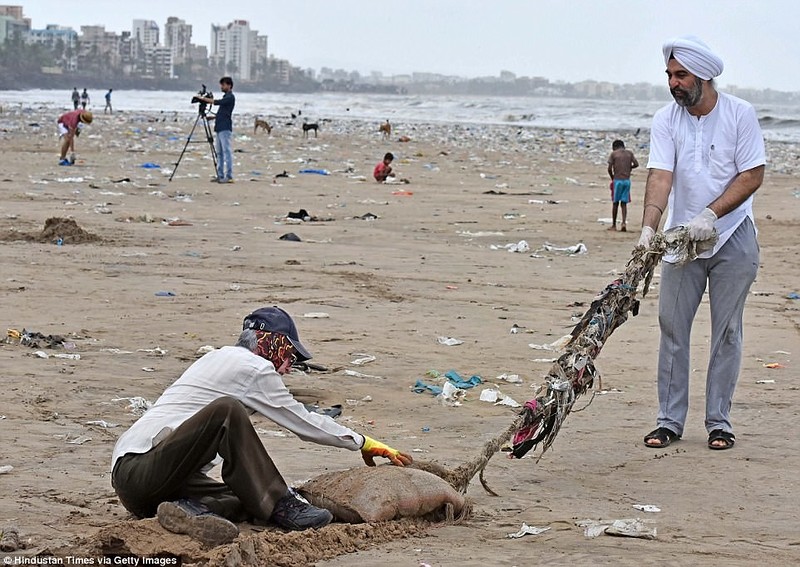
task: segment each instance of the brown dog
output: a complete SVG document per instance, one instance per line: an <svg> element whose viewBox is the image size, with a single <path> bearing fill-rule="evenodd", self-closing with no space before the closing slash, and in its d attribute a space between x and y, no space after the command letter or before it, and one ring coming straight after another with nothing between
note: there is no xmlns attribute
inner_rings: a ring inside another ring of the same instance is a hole
<svg viewBox="0 0 800 567"><path fill-rule="evenodd" d="M272 134L271 133L272 127L266 120L259 119L258 117L255 118L254 133L255 135L257 132L259 127L267 131L268 135Z"/></svg>
<svg viewBox="0 0 800 567"><path fill-rule="evenodd" d="M390 138L392 131L392 127L388 119L384 123L379 126L379 131L382 135L384 140Z"/></svg>
<svg viewBox="0 0 800 567"><path fill-rule="evenodd" d="M317 137L319 126L317 123L303 123L302 125L303 133L303 137L306 138L308 137L308 131L313 130L315 134L315 138Z"/></svg>

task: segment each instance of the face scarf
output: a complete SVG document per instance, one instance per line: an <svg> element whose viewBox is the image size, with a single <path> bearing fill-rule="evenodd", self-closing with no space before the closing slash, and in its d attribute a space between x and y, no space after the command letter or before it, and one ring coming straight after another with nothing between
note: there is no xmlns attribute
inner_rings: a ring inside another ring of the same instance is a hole
<svg viewBox="0 0 800 567"><path fill-rule="evenodd" d="M285 361L295 355L295 349L286 335L267 331L256 330L257 344L255 353L265 359L271 362L277 370Z"/></svg>

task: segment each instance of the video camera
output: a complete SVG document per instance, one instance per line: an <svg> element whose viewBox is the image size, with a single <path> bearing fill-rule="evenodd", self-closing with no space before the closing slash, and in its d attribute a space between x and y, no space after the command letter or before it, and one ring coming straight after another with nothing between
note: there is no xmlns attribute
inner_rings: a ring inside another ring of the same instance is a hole
<svg viewBox="0 0 800 567"><path fill-rule="evenodd" d="M201 100L200 97L207 98L213 98L213 93L207 90L206 85L202 84L200 89L197 94L192 97L191 102L192 104L199 103L199 107L198 111L200 115L205 115L207 106L207 103Z"/></svg>

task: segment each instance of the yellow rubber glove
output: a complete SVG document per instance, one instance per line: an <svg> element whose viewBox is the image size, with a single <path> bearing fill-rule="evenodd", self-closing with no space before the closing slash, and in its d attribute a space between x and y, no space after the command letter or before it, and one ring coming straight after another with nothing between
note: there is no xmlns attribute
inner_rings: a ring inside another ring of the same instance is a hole
<svg viewBox="0 0 800 567"><path fill-rule="evenodd" d="M365 435L364 442L361 449L362 457L365 463L369 466L375 466L374 457L384 457L390 460L393 465L400 466L410 465L413 461L412 457L390 447Z"/></svg>

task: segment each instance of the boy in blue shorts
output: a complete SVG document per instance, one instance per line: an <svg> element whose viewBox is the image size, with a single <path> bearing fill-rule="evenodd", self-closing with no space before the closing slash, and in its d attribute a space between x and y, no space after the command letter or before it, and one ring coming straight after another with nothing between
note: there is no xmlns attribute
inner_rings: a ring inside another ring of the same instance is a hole
<svg viewBox="0 0 800 567"><path fill-rule="evenodd" d="M624 142L616 139L612 144L612 152L608 159L608 173L612 181L611 185L612 193L612 226L607 230L616 231L617 215L621 204L622 217L620 230L626 233L627 205L630 201L630 176L633 168L637 168L639 164L632 151L625 148Z"/></svg>

